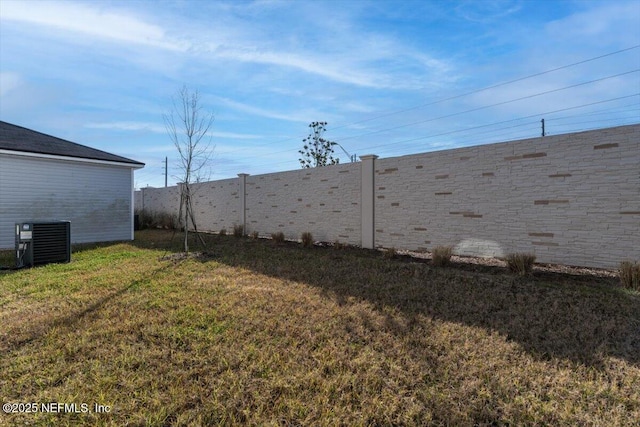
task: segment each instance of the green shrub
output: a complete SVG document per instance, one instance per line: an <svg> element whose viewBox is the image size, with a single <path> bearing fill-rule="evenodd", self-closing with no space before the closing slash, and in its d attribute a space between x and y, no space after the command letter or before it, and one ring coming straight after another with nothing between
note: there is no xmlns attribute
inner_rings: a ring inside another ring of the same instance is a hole
<svg viewBox="0 0 640 427"><path fill-rule="evenodd" d="M436 246L432 251L432 261L433 265L438 266L444 266L448 264L453 253L453 248L450 246Z"/></svg>
<svg viewBox="0 0 640 427"><path fill-rule="evenodd" d="M314 241L313 238L312 233L308 232L303 232L301 236L302 245L307 248L313 246Z"/></svg>
<svg viewBox="0 0 640 427"><path fill-rule="evenodd" d="M271 235L272 241L273 239L274 243L280 244L284 242L285 241L285 237L283 232L279 231L280 232L272 233Z"/></svg>
<svg viewBox="0 0 640 427"><path fill-rule="evenodd" d="M177 217L175 214L171 214L164 212L153 212L146 209L142 209L135 212L139 217L139 225L140 229L152 229L159 228L172 230L178 228L179 222Z"/></svg>
<svg viewBox="0 0 640 427"><path fill-rule="evenodd" d="M630 261L624 261L620 263L619 271L619 275L622 285L627 288L636 290L640 290L640 262L634 263Z"/></svg>
<svg viewBox="0 0 640 427"><path fill-rule="evenodd" d="M233 230L233 236L236 237L243 237L244 235L244 229L243 225L234 225Z"/></svg>
<svg viewBox="0 0 640 427"><path fill-rule="evenodd" d="M513 253L507 255L506 259L507 266L510 271L516 273L520 275L525 275L530 273L536 258L536 254L526 253Z"/></svg>

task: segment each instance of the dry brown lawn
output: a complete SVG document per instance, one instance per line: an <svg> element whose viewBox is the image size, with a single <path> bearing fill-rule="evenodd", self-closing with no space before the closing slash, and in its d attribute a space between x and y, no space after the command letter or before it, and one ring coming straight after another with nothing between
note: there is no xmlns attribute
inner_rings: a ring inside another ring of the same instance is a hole
<svg viewBox="0 0 640 427"><path fill-rule="evenodd" d="M0 273L0 401L14 404L8 410L33 410L29 413L0 413L0 425L107 425L111 426L220 425L559 425L630 426L640 421L640 293L621 288L616 277L562 274L543 270L522 278L509 273L506 268L456 263L438 268L425 261L399 257L389 259L379 252L358 249L306 248L290 242L274 246L271 241L209 235L207 253L187 258L176 255L180 238L166 231L143 231L134 243L77 248L71 263ZM104 405L97 413L94 404Z"/></svg>

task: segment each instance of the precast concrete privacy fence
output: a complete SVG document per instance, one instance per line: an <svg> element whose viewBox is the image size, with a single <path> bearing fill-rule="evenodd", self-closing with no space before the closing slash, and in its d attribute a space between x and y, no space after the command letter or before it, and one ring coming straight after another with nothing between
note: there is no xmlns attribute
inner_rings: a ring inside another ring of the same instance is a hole
<svg viewBox="0 0 640 427"><path fill-rule="evenodd" d="M241 173L237 178L192 184L194 209L199 229L215 232L242 224L246 233L256 231L264 237L281 230L287 238L296 239L304 232L311 232L316 240L353 244L368 248L383 247L423 251L441 245L454 247L454 253L461 255L500 257L513 252L535 253L538 262L609 268L615 267L623 260L640 260L640 124L381 159L374 155L360 156L361 162L251 176ZM135 209L158 213L177 214L179 209L179 187L147 188L135 193Z"/></svg>

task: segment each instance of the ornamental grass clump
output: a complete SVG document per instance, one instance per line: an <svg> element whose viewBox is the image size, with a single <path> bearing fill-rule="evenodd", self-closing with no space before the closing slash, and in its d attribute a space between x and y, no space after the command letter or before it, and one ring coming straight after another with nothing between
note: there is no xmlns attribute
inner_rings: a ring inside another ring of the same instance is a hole
<svg viewBox="0 0 640 427"><path fill-rule="evenodd" d="M308 232L303 232L301 236L301 240L303 247L307 248L313 246L313 242L314 244L312 233Z"/></svg>
<svg viewBox="0 0 640 427"><path fill-rule="evenodd" d="M234 225L233 232L233 236L236 237L243 237L244 233L244 229L243 225Z"/></svg>
<svg viewBox="0 0 640 427"><path fill-rule="evenodd" d="M640 291L640 262L624 261L620 263L619 271L619 275L622 285L627 288Z"/></svg>
<svg viewBox="0 0 640 427"><path fill-rule="evenodd" d="M523 276L527 274L531 273L534 262L535 262L536 256L535 254L527 253L513 253L507 255L506 260L507 266L510 271L519 275Z"/></svg>
<svg viewBox="0 0 640 427"><path fill-rule="evenodd" d="M279 231L271 234L271 239L277 244L281 244L285 241L285 237L283 232Z"/></svg>
<svg viewBox="0 0 640 427"><path fill-rule="evenodd" d="M454 249L450 246L438 246L433 249L432 254L432 261L433 265L438 266L443 266L448 265Z"/></svg>
<svg viewBox="0 0 640 427"><path fill-rule="evenodd" d="M397 257L398 253L397 254L397 249L394 247L390 247L392 248L386 248L384 251L384 258L389 259L393 259Z"/></svg>

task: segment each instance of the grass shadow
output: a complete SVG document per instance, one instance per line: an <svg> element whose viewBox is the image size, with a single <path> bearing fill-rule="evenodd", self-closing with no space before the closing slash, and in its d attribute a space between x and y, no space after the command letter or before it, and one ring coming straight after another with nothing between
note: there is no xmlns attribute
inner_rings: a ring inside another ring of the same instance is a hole
<svg viewBox="0 0 640 427"><path fill-rule="evenodd" d="M524 277L515 276L502 267L473 266L463 263L454 263L448 267L438 268L423 260L412 262L406 258L386 259L381 252L354 248L337 250L327 247L304 248L292 242L276 245L267 240L238 239L233 237L208 236L209 247L208 256L195 258L203 262L214 259L218 262L286 280L302 282L321 289L325 295L341 303L353 298L370 302L382 311L391 307L403 313L409 325L416 323L421 316L483 328L494 331L519 344L528 353L540 360L560 358L595 367L600 366L605 357L611 356L623 359L635 365L640 365L640 294L621 288L616 278L543 272ZM140 239L134 244L148 248L150 242ZM156 247L161 237L155 236L151 240ZM180 251L174 247L167 250Z"/></svg>
<svg viewBox="0 0 640 427"><path fill-rule="evenodd" d="M14 250L0 250L0 276L12 273L18 270L14 269L15 263L15 255Z"/></svg>
<svg viewBox="0 0 640 427"><path fill-rule="evenodd" d="M15 268L16 262L15 255L15 251L11 249L7 250L0 250L0 276L11 274L30 267L25 267ZM129 243L129 241L109 241L107 242L85 243L73 244L71 248L71 262L73 262L74 255L82 252L99 248L106 247L121 243Z"/></svg>

